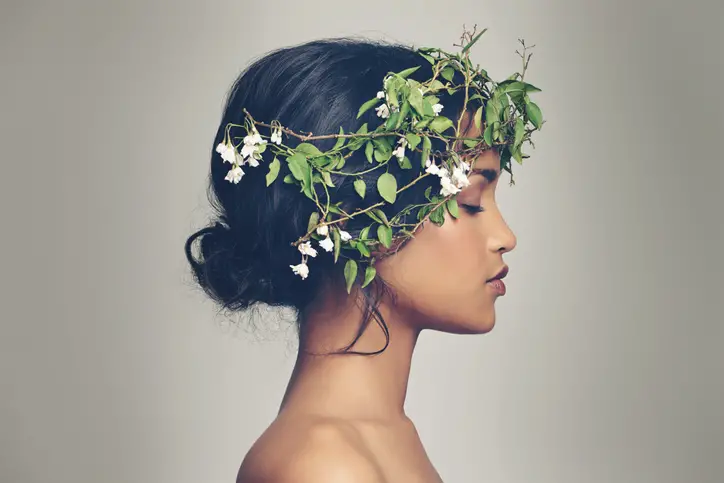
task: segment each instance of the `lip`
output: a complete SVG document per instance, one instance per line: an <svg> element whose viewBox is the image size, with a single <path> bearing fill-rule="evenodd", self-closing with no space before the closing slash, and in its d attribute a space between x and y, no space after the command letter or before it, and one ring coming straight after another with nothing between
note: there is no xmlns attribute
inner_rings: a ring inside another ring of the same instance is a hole
<svg viewBox="0 0 724 483"><path fill-rule="evenodd" d="M509 271L509 267L505 264L500 271L492 278L487 280L487 282L490 282L494 280L498 280L503 278L507 275Z"/></svg>

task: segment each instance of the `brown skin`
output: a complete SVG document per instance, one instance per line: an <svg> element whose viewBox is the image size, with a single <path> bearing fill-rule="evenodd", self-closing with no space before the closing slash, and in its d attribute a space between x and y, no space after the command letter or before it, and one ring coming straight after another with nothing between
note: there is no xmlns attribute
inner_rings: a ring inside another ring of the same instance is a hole
<svg viewBox="0 0 724 483"><path fill-rule="evenodd" d="M498 297L487 283L504 265L503 254L515 248L516 238L503 219L495 201L495 193L500 176L491 184L479 174L470 174L471 184L458 194L460 216L457 220L448 215L440 228L428 221L418 231L415 238L396 254L382 260L376 266L379 274L397 293L397 305L385 297L379 308L389 329L390 343L383 353L374 356L352 355L317 356L345 347L354 339L362 316L361 304L354 302L358 292L347 295L344 287L330 288L308 316L300 335L300 349L294 369L277 417L248 453L239 471L238 482L398 482L442 482L429 460L412 421L405 415L404 406L413 351L421 330L428 329L460 334L487 333L495 326L495 302ZM386 338L380 326L372 321L351 351L374 352L385 346ZM494 150L487 150L471 163L473 170L488 168L500 173L500 158ZM473 214L462 208L464 204L483 207L485 211Z"/></svg>

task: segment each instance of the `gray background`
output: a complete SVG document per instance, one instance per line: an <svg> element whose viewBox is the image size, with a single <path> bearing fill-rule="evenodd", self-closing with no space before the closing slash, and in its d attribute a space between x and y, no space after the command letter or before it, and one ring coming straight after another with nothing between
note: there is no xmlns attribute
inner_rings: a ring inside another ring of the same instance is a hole
<svg viewBox="0 0 724 483"><path fill-rule="evenodd" d="M526 79L544 90L535 96L547 121L522 167L514 163L517 186L510 188L506 174L497 192L500 206L519 242L509 256L508 294L497 302L497 327L484 337L424 332L414 357L407 406L431 458L446 482L724 482L724 406L722 328L724 219L722 215L724 79L722 3L698 1L364 1L254 2L234 1L3 1L0 19L0 114L3 275L0 344L0 481L7 482L232 482L246 450L274 417L294 361L296 343L283 323L252 331L219 314L190 281L182 249L186 236L206 223L205 179L223 99L236 74L253 59L272 49L322 37L356 35L452 49L465 24L489 28L471 55L499 81L520 68L518 37L535 46Z"/></svg>

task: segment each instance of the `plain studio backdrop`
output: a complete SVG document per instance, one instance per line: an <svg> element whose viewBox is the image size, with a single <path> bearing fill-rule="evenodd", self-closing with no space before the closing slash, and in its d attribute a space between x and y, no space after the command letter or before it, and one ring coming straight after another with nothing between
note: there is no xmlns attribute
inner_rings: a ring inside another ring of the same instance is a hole
<svg viewBox="0 0 724 483"><path fill-rule="evenodd" d="M463 27L489 28L471 54L498 82L521 68L519 37L534 46L526 79L543 90L533 95L547 120L522 166L514 163L515 187L505 173L498 189L499 206L518 238L518 247L504 258L511 268L507 295L497 301L497 326L487 335L463 336L424 331L414 356L407 406L432 460L447 483L724 482L723 230L724 5L715 1L360 1L33 1L3 1L0 13L0 125L3 267L0 346L0 481L10 483L162 483L233 482L243 455L275 416L294 362L296 342L288 325L273 318L255 330L221 316L191 281L182 248L187 236L207 222L206 184L211 150L225 95L239 71L265 52L319 38L352 35L455 50Z"/></svg>

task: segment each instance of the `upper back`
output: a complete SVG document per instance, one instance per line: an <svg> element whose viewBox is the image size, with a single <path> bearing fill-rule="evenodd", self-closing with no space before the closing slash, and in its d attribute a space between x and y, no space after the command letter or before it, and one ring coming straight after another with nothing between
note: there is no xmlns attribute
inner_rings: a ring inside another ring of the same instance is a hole
<svg viewBox="0 0 724 483"><path fill-rule="evenodd" d="M322 418L288 418L278 417L253 445L244 459L238 474L237 483L304 483L308 482L321 483L381 483L385 481L381 470L359 434L354 427L341 421Z"/></svg>

